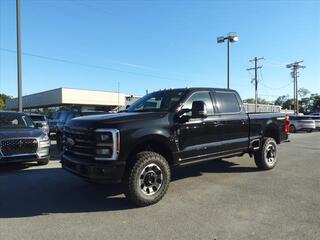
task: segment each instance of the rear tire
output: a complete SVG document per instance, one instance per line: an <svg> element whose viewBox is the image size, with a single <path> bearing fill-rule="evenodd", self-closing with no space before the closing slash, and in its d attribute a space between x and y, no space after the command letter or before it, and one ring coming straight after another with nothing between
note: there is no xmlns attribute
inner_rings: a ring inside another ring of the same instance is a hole
<svg viewBox="0 0 320 240"><path fill-rule="evenodd" d="M126 197L134 204L141 207L151 205L156 203L161 200L167 191L170 182L171 174L169 165L165 158L161 155L157 153L150 151L144 151L136 154L136 159L134 163L128 170L126 174L126 178L124 182L126 190L125 193Z"/></svg>
<svg viewBox="0 0 320 240"><path fill-rule="evenodd" d="M314 130L310 129L305 132L310 133Z"/></svg>
<svg viewBox="0 0 320 240"><path fill-rule="evenodd" d="M263 138L262 141L262 145L259 151L255 152L254 154L254 158L256 166L261 170L269 170L273 168L274 168L277 163L277 145L276 141L272 138Z"/></svg>

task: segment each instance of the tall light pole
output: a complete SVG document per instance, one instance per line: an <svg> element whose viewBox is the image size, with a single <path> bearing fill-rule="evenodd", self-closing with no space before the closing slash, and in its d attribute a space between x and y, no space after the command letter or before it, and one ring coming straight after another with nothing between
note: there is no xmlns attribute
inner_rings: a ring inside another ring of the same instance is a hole
<svg viewBox="0 0 320 240"><path fill-rule="evenodd" d="M229 90L230 84L230 43L237 42L238 40L238 38L237 33L233 32L232 32L227 35L229 36L221 36L217 38L217 43L223 43L226 39L227 41L227 87Z"/></svg>
<svg viewBox="0 0 320 240"><path fill-rule="evenodd" d="M21 33L20 14L20 0L16 0L16 15L17 33L17 68L18 86L18 111L21 112L22 112L22 85L21 66Z"/></svg>

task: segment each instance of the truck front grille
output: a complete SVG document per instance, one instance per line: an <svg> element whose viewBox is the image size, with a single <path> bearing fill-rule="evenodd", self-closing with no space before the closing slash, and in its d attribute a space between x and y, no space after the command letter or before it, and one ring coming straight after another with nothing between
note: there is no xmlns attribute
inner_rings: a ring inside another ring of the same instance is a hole
<svg viewBox="0 0 320 240"><path fill-rule="evenodd" d="M94 132L90 130L81 128L65 127L64 132L63 143L64 141L64 149L65 153L75 155L79 157L90 158L88 159L94 158L96 149L96 140Z"/></svg>
<svg viewBox="0 0 320 240"><path fill-rule="evenodd" d="M7 140L2 140L0 144L1 151L4 157L5 156L9 156L27 154L33 154L37 152L38 145L38 141L35 139L9 139Z"/></svg>

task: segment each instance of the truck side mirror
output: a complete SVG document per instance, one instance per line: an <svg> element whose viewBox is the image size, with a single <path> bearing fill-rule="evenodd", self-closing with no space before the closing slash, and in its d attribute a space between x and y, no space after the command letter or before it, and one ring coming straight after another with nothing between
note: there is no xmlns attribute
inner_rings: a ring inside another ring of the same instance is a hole
<svg viewBox="0 0 320 240"><path fill-rule="evenodd" d="M127 105L126 108L127 109L131 106L129 105Z"/></svg>
<svg viewBox="0 0 320 240"><path fill-rule="evenodd" d="M206 118L207 116L207 109L206 104L202 101L194 101L192 104L192 118Z"/></svg>

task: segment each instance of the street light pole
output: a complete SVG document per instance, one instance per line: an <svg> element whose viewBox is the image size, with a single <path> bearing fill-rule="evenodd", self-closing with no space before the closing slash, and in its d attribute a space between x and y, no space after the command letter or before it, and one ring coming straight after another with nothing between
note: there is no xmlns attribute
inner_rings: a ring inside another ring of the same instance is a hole
<svg viewBox="0 0 320 240"><path fill-rule="evenodd" d="M16 0L16 15L17 33L17 68L18 86L18 111L21 112L22 112L23 109L22 104L22 85L21 66L21 33L20 14L20 0Z"/></svg>
<svg viewBox="0 0 320 240"><path fill-rule="evenodd" d="M227 89L231 88L230 87L229 83L230 85L230 48L229 50L230 41L228 37L227 42Z"/></svg>
<svg viewBox="0 0 320 240"><path fill-rule="evenodd" d="M238 37L236 33L232 32L227 35L229 36L221 36L217 38L217 43L223 43L226 39L227 43L227 89L231 88L230 87L230 43L236 42L238 41Z"/></svg>

